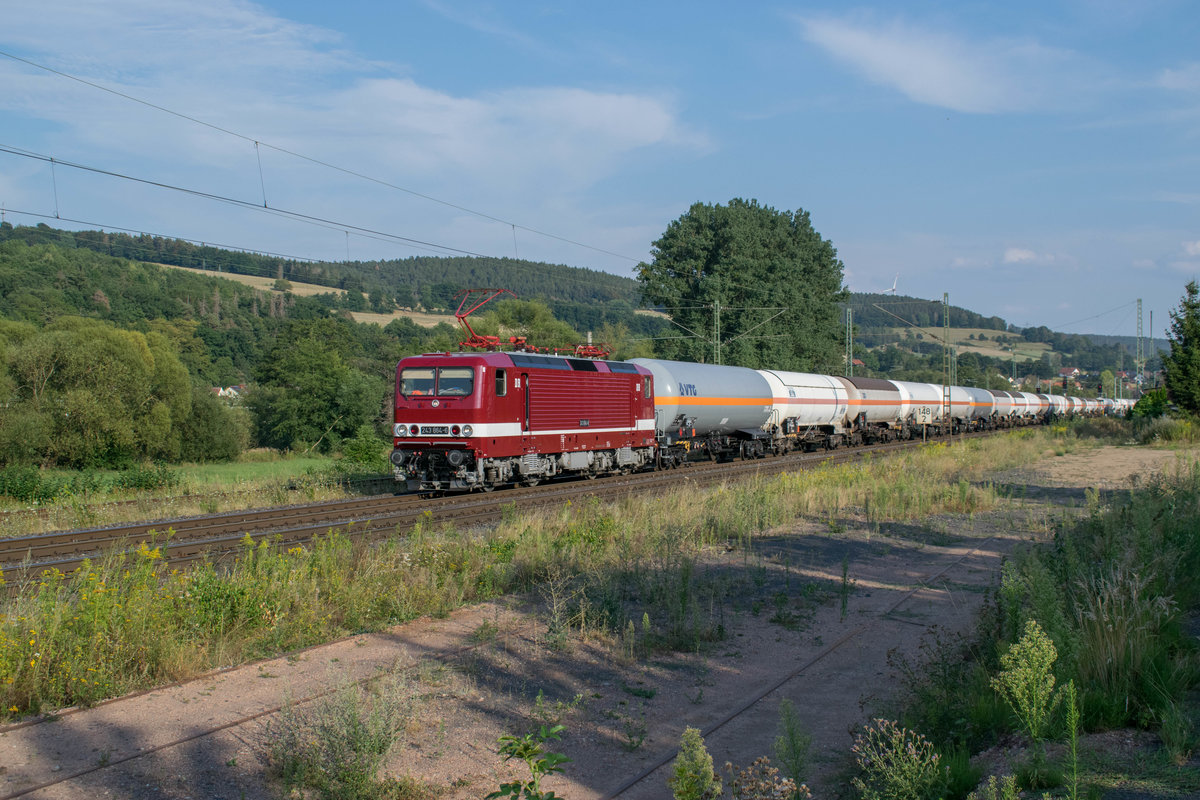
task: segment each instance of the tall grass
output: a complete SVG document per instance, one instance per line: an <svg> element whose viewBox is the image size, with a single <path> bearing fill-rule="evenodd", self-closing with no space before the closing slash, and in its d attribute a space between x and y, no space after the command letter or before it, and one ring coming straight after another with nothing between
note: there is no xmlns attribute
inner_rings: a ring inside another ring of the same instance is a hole
<svg viewBox="0 0 1200 800"><path fill-rule="evenodd" d="M526 516L510 515L492 531L466 531L424 523L366 547L334 532L285 551L247 540L234 564L208 564L183 572L170 568L169 542L149 542L134 554L109 556L68 575L50 572L0 605L0 716L90 702L132 689L180 679L201 671L450 610L507 592L530 590L552 577L562 589L560 630L602 634L619 640L631 656L651 648L696 649L723 636L727 607L743 594L748 572L713 569L704 552L717 545L738 549L751 566L760 533L806 514L829 514L852 507L872 520L913 518L929 513L978 511L996 502L996 495L983 479L988 471L1034 460L1047 448L1048 434L1023 433L986 441L928 446L908 455L701 490L688 485L656 498L631 498L609 506L592 500Z"/></svg>

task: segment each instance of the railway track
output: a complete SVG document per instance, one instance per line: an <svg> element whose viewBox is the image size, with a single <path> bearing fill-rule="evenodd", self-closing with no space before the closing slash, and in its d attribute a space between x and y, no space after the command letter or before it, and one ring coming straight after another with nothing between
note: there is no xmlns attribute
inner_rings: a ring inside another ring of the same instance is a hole
<svg viewBox="0 0 1200 800"><path fill-rule="evenodd" d="M776 458L718 463L697 462L678 470L642 473L591 480L560 481L536 487L516 487L493 493L462 494L431 498L414 495L380 495L346 500L223 513L0 539L0 566L11 590L49 568L71 573L87 560L151 540L179 568L206 559L218 562L242 550L247 536L255 542L267 540L283 545L304 543L335 528L350 537L367 538L410 529L419 520L470 527L498 522L507 507L529 510L590 496L607 499L674 488L684 481L703 486L753 475L768 475L917 448L923 442L909 441L826 452L795 453ZM985 436L991 433L972 433L956 439Z"/></svg>

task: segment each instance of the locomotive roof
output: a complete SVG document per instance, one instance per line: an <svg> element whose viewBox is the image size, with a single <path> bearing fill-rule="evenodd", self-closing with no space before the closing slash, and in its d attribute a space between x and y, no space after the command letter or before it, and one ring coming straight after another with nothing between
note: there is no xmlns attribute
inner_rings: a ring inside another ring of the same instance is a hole
<svg viewBox="0 0 1200 800"><path fill-rule="evenodd" d="M637 365L625 362L530 353L501 351L499 352L453 352L425 353L422 357L456 358L469 357L479 358L489 365L522 367L571 371L600 372L596 364L606 364L609 372L635 374L641 371Z"/></svg>

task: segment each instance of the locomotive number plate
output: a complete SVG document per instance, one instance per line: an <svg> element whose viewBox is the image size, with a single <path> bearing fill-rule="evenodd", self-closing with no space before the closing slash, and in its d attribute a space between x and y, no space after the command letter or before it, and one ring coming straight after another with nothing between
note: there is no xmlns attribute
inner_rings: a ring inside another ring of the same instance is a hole
<svg viewBox="0 0 1200 800"><path fill-rule="evenodd" d="M449 435L449 430L448 426L420 426L420 435Z"/></svg>

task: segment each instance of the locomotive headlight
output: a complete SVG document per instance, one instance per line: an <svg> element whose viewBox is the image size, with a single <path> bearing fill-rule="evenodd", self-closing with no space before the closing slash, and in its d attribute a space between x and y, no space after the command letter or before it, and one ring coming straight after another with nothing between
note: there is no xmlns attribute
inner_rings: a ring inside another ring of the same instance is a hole
<svg viewBox="0 0 1200 800"><path fill-rule="evenodd" d="M409 431L410 435L414 436L418 435L419 431L419 426L414 424L409 427Z"/></svg>
<svg viewBox="0 0 1200 800"><path fill-rule="evenodd" d="M452 436L460 436L460 428L457 424L451 427L450 432Z"/></svg>
<svg viewBox="0 0 1200 800"><path fill-rule="evenodd" d="M404 437L408 435L407 428L402 424L394 424L394 435L397 437Z"/></svg>
<svg viewBox="0 0 1200 800"><path fill-rule="evenodd" d="M473 430L472 426L468 424L462 427L462 435L468 437L473 434Z"/></svg>

